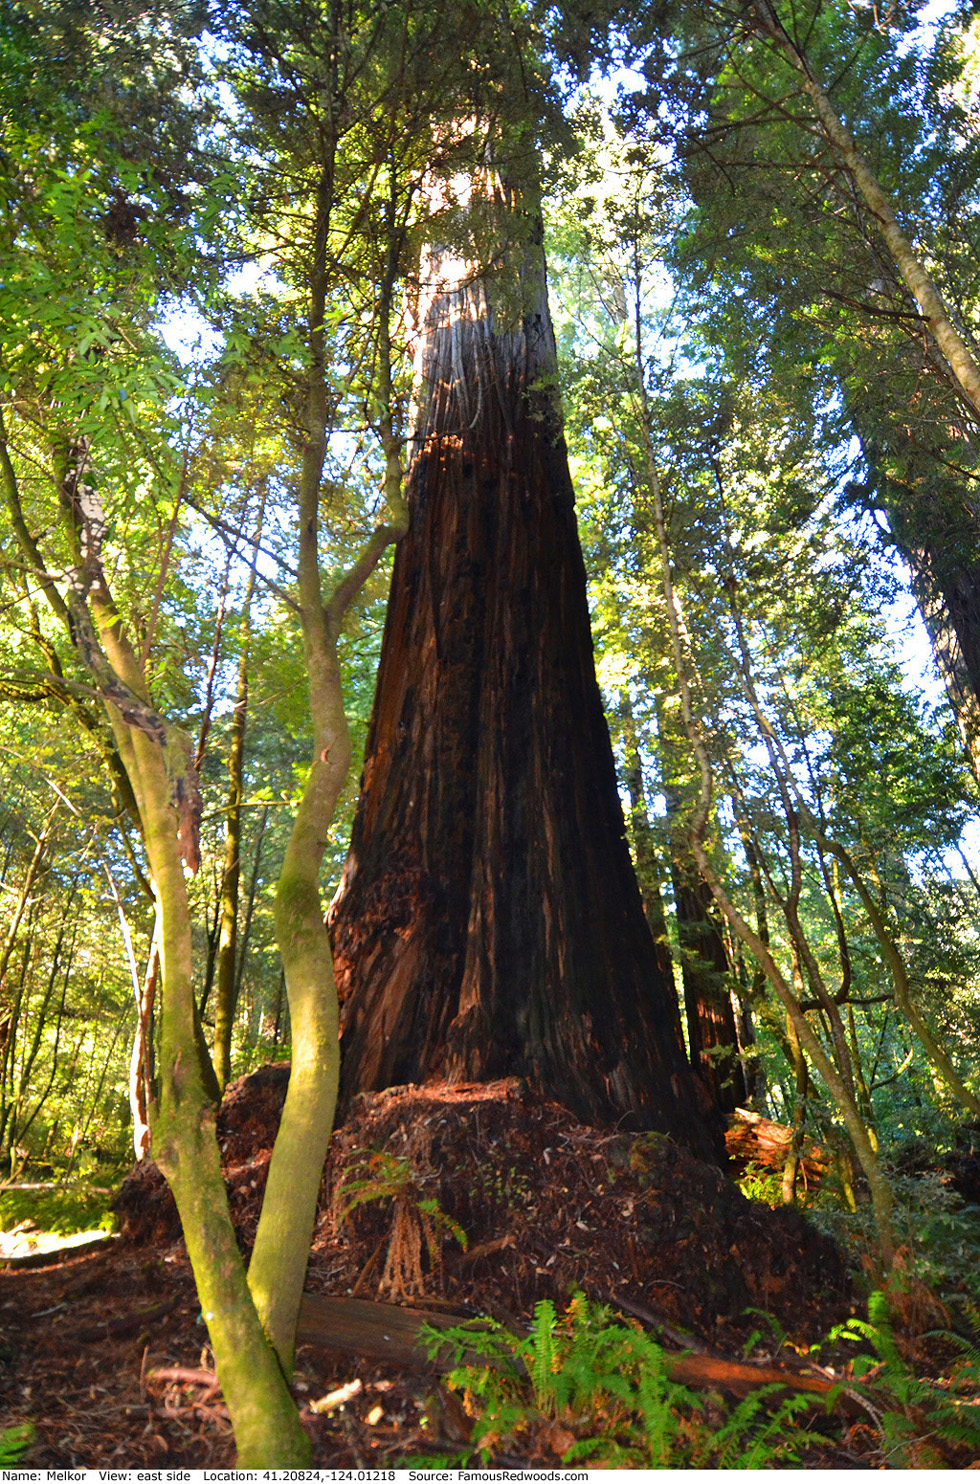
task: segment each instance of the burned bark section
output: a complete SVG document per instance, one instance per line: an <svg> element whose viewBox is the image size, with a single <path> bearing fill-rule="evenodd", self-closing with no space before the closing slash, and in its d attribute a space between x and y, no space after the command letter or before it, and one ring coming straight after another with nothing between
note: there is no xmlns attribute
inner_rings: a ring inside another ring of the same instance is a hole
<svg viewBox="0 0 980 1484"><path fill-rule="evenodd" d="M720 1157L720 1127L704 1110L676 1039L671 996L644 915L626 839L610 741L595 675L584 568L554 384L556 362L539 249L525 260L523 316L515 328L495 328L486 284L476 281L434 297L425 321L415 386L420 415L408 470L412 528L398 548L360 798L344 880L330 913L337 981L343 1004L342 1109L357 1092L438 1078L460 1083L517 1074L589 1122L661 1129L707 1157Z"/></svg>

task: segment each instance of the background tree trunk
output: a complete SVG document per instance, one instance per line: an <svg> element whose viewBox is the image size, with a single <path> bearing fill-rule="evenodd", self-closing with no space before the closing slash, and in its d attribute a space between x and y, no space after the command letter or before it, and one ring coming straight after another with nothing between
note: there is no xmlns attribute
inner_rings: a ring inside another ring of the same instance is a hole
<svg viewBox="0 0 980 1484"><path fill-rule="evenodd" d="M745 1080L738 1056L738 1037L730 989L731 965L711 890L701 876L677 822L682 810L679 789L664 783L668 817L674 820L671 872L680 949L685 1012L691 1063L707 1088L715 1107L726 1116L746 1102Z"/></svg>
<svg viewBox="0 0 980 1484"><path fill-rule="evenodd" d="M675 857L672 869L681 956L685 1007L691 1063L708 1087L715 1106L726 1115L747 1102L744 1074L738 1055L738 1035L729 984L731 967L710 888L702 879L691 856Z"/></svg>
<svg viewBox="0 0 980 1484"><path fill-rule="evenodd" d="M719 1113L725 1117L747 1101L745 1080L739 1056L738 1036L731 992L732 966L711 888L701 875L687 840L685 799L678 780L680 754L675 721L662 704L657 709L657 730L663 770L662 782L671 841L671 882L673 891L690 1062Z"/></svg>
<svg viewBox="0 0 980 1484"><path fill-rule="evenodd" d="M894 545L909 568L912 589L929 637L936 665L950 703L973 774L980 780L980 515L975 494L965 479L954 479L924 444L908 436L902 429L874 419L863 407L851 413L869 471L868 484L852 487L862 506L886 514ZM969 428L960 427L952 456L971 466L977 458Z"/></svg>
<svg viewBox="0 0 980 1484"><path fill-rule="evenodd" d="M684 1048L676 981L671 956L667 921L660 886L660 868L647 809L643 778L643 767L628 693L622 692L620 708L623 721L626 756L624 780L629 795L633 843L637 877L646 919L654 939L658 962L666 985L671 994L677 1041Z"/></svg>
<svg viewBox="0 0 980 1484"><path fill-rule="evenodd" d="M217 954L217 985L214 1025L214 1063L219 1085L223 1092L232 1076L231 1043L240 985L238 969L238 925L241 864L242 810L245 738L248 719L249 685L249 652L251 633L251 608L256 582L256 567L265 509L265 492L263 487L253 541L253 551L243 604L237 684L227 762L229 785L226 806L224 864L220 893L220 931Z"/></svg>
<svg viewBox="0 0 980 1484"><path fill-rule="evenodd" d="M945 549L900 547L910 569L913 589L930 639L935 660L956 720L965 751L975 776L980 780L980 601L980 564L961 555L959 562ZM951 552L962 552L962 548L954 545Z"/></svg>
<svg viewBox="0 0 980 1484"><path fill-rule="evenodd" d="M556 362L538 221L497 185L494 201L511 242L492 279L449 249L431 248L423 262L416 358L416 415L409 455L410 532L398 548L359 804L344 879L330 913L337 978L344 1005L342 1100L367 1089L438 1078L459 1082L519 1074L587 1120L662 1129L707 1157L720 1155L720 1132L699 1098L674 1032L675 1010L644 914L626 840L610 742L595 676L585 578L555 383Z"/></svg>

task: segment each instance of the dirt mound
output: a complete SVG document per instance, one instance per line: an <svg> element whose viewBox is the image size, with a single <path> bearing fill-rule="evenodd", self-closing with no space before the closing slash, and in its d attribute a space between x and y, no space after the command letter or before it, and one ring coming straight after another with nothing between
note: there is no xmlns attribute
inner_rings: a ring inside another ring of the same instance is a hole
<svg viewBox="0 0 980 1484"><path fill-rule="evenodd" d="M269 1064L229 1084L218 1113L217 1134L222 1153L222 1164L236 1228L242 1240L251 1243L289 1079L289 1062ZM134 1243L163 1243L181 1236L180 1220L168 1185L152 1160L143 1160L126 1179L111 1204L124 1238Z"/></svg>
<svg viewBox="0 0 980 1484"><path fill-rule="evenodd" d="M586 1128L565 1110L511 1080L492 1084L398 1088L357 1098L347 1122L334 1136L324 1178L308 1283L313 1290L373 1298L430 1300L505 1316L524 1316L544 1296L563 1302L575 1289L654 1312L669 1323L721 1340L758 1325L747 1309L767 1310L790 1333L812 1340L851 1310L854 1295L839 1251L796 1212L750 1203L726 1177L662 1136L620 1134ZM264 1068L229 1087L217 1127L234 1218L244 1247L251 1244L289 1072L284 1066ZM145 1163L126 1183L116 1203L126 1237L139 1242L179 1230L171 1198L154 1166Z"/></svg>

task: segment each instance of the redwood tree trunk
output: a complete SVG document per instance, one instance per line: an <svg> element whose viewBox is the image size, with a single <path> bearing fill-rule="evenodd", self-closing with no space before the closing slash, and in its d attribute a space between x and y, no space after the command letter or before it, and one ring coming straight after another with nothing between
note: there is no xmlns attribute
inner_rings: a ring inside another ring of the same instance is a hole
<svg viewBox="0 0 980 1484"><path fill-rule="evenodd" d="M663 979L671 994L675 1033L679 1044L684 1046L677 989L670 949L667 922L660 886L659 867L646 802L643 780L643 768L628 694L624 692L621 697L621 712L624 723L624 738L627 758L624 779L630 800L632 829L637 878L645 915L652 934Z"/></svg>
<svg viewBox="0 0 980 1484"><path fill-rule="evenodd" d="M710 887L701 878L692 858L675 859L672 870L681 954L685 1006L691 1062L710 1091L713 1102L722 1114L729 1114L747 1101L745 1080L738 1054L738 1035L729 985L730 964Z"/></svg>
<svg viewBox="0 0 980 1484"><path fill-rule="evenodd" d="M432 248L423 263L416 357L416 415L409 455L410 532L397 551L362 787L344 879L330 914L337 981L344 1002L342 1102L359 1091L435 1079L457 1082L517 1074L590 1122L663 1129L706 1157L720 1156L720 1132L710 1110L704 1111L675 1035L672 999L645 918L626 840L610 742L595 676L585 578L555 384L556 362L540 236L503 188L494 188L503 232L524 241L498 257L493 277L448 249Z"/></svg>
<svg viewBox="0 0 980 1484"><path fill-rule="evenodd" d="M957 722L963 744L975 776L980 780L980 564L970 558L961 544L942 549L937 545L933 547L906 547L901 550L911 570L912 587L930 639L937 666Z"/></svg>
<svg viewBox="0 0 980 1484"><path fill-rule="evenodd" d="M916 441L900 428L875 421L863 406L851 414L870 471L867 485L853 487L865 508L885 510L896 546L909 568L912 588L927 630L933 652L973 773L980 781L980 513L975 492L966 480L954 478L924 441ZM960 426L951 442L950 459L972 468L979 458L971 430Z"/></svg>
<svg viewBox="0 0 980 1484"><path fill-rule="evenodd" d="M665 798L671 839L671 882L673 890L690 1061L717 1112L725 1117L747 1101L745 1079L739 1055L738 1035L730 988L731 965L713 892L699 870L690 846L683 791L678 781L680 761L684 754L676 733L676 719L662 703L657 708L657 730L662 769L661 784Z"/></svg>

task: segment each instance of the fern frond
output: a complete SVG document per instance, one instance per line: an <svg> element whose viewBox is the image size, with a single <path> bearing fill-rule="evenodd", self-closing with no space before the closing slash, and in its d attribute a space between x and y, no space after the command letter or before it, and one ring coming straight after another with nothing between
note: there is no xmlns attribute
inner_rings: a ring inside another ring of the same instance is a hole
<svg viewBox="0 0 980 1484"><path fill-rule="evenodd" d="M876 1289L870 1295L868 1301L868 1311L873 1333L873 1341L880 1356L887 1366L898 1372L907 1373L907 1367L896 1345L887 1295Z"/></svg>
<svg viewBox="0 0 980 1484"><path fill-rule="evenodd" d="M564 1464L589 1461L593 1467L613 1470L632 1469L638 1466L638 1455L637 1450L608 1437L604 1436L578 1440L563 1455L562 1460Z"/></svg>
<svg viewBox="0 0 980 1484"><path fill-rule="evenodd" d="M578 1438L562 1457L566 1464L584 1461L603 1468L772 1468L782 1459L794 1464L812 1435L799 1429L799 1415L813 1400L796 1394L773 1404L773 1395L784 1391L778 1384L752 1393L714 1431L708 1429L703 1399L668 1375L663 1349L645 1331L610 1322L607 1310L592 1307L579 1295L559 1318L550 1299L536 1305L531 1332L522 1340L495 1324L480 1332L464 1326L430 1332L425 1338L431 1355L447 1345L460 1364L446 1376L447 1385L464 1394L467 1409L477 1417L471 1444L489 1462L493 1447L546 1417L564 1416L578 1431L588 1424L591 1435ZM897 1412L892 1419L897 1435L906 1422ZM484 1362L473 1364L473 1351L480 1352ZM523 1373L513 1362L524 1361Z"/></svg>
<svg viewBox="0 0 980 1484"><path fill-rule="evenodd" d="M677 1418L673 1409L677 1402L676 1392L683 1392L683 1388L672 1386L667 1379L661 1362L642 1365L637 1376L636 1397L642 1422L644 1448L648 1467L668 1467L672 1462L672 1452L677 1430Z"/></svg>
<svg viewBox="0 0 980 1484"><path fill-rule="evenodd" d="M924 1332L921 1339L940 1339L958 1348L967 1359L967 1364L980 1368L980 1346L955 1331L947 1329L937 1329Z"/></svg>
<svg viewBox="0 0 980 1484"><path fill-rule="evenodd" d="M406 1157L377 1151L356 1151L363 1157L351 1166L347 1176L337 1190L334 1202L335 1221L339 1227L358 1206L378 1200L395 1198L405 1193L411 1185L413 1177L411 1163Z"/></svg>
<svg viewBox="0 0 980 1484"><path fill-rule="evenodd" d="M980 1306L968 1294L962 1294L960 1298L960 1305L966 1318L975 1334L980 1335Z"/></svg>
<svg viewBox="0 0 980 1484"><path fill-rule="evenodd" d="M10 1468L18 1462L32 1445L36 1435L34 1426L31 1421L0 1429L0 1468Z"/></svg>
<svg viewBox="0 0 980 1484"><path fill-rule="evenodd" d="M532 1385L535 1402L543 1412L548 1413L553 1406L557 1355L555 1343L556 1313L554 1305L550 1299L543 1299L536 1304L530 1334L521 1348L521 1355L527 1366Z"/></svg>
<svg viewBox="0 0 980 1484"><path fill-rule="evenodd" d="M798 1417L810 1408L813 1400L799 1394L784 1397L775 1411L770 1408L771 1398L784 1389L777 1383L754 1391L740 1402L719 1429L706 1439L696 1461L697 1466L721 1469L770 1469L778 1464L787 1465L798 1462L801 1448L820 1439L818 1435L799 1428Z"/></svg>

